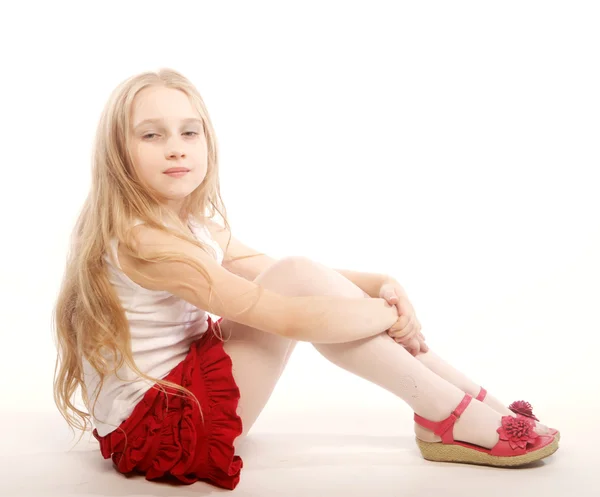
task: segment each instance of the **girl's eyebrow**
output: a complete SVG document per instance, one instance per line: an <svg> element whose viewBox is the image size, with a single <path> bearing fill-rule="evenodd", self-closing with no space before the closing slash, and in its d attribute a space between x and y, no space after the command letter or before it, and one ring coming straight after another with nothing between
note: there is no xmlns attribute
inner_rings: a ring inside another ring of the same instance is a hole
<svg viewBox="0 0 600 497"><path fill-rule="evenodd" d="M145 124L159 122L163 121L162 120L161 118L149 118L151 119L146 119L137 124L134 128L134 130L141 126ZM181 120L184 124L195 122L194 123L202 124L202 120L201 120L197 118L186 118Z"/></svg>

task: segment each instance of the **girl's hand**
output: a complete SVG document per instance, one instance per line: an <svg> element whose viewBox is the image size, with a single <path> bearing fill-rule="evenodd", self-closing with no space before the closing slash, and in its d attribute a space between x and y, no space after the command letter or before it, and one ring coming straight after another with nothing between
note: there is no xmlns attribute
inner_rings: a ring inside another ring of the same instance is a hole
<svg viewBox="0 0 600 497"><path fill-rule="evenodd" d="M409 316L400 316L396 323L391 328L387 330L387 334L391 337L398 343L408 350L413 355L417 355L421 350L421 343L415 330L414 322Z"/></svg>
<svg viewBox="0 0 600 497"><path fill-rule="evenodd" d="M420 353L426 353L429 349L421 332L421 326L417 319L415 314L408 315L404 314L399 317L397 322L387 331L388 335L394 339L398 343L407 349L411 354L415 356ZM398 298L393 298L391 303L393 304L395 300L398 300L401 307L405 299L403 296Z"/></svg>
<svg viewBox="0 0 600 497"><path fill-rule="evenodd" d="M425 338L421 332L421 326L416 316L415 311L406 294L402 286L394 280L390 279L380 287L379 297L384 299L391 305L396 305L400 319L387 331L389 336L402 345L414 355L416 355L420 352L426 353L429 349L425 342Z"/></svg>

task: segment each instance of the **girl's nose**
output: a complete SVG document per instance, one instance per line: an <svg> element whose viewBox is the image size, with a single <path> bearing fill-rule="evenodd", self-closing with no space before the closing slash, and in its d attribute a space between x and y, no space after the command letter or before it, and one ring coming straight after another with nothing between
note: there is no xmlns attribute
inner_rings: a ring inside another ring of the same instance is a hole
<svg viewBox="0 0 600 497"><path fill-rule="evenodd" d="M166 147L166 152L167 158L172 159L180 158L185 157L185 153L183 152L183 148L181 143L176 140L171 140Z"/></svg>
<svg viewBox="0 0 600 497"><path fill-rule="evenodd" d="M185 157L184 149L185 145L180 137L174 134L169 137L165 144L165 149L167 158L171 159L175 159Z"/></svg>
<svg viewBox="0 0 600 497"><path fill-rule="evenodd" d="M167 153L167 157L171 159L180 158L181 158L185 157L185 153L181 152L180 150L172 149L171 150L171 151Z"/></svg>

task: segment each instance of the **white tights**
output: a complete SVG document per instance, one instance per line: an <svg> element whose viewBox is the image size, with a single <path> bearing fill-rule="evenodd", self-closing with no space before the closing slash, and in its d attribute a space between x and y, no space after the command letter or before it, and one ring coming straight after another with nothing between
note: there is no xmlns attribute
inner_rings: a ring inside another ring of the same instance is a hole
<svg viewBox="0 0 600 497"><path fill-rule="evenodd" d="M369 338L345 343L329 344L313 344L317 351L334 364L391 392L403 400L418 414L433 421L445 419L460 402L466 392L476 395L480 387L431 352L414 357L384 332ZM246 435L260 414L271 395L297 342L293 340L225 320L221 324L225 341L224 348L232 359L234 377L242 393L238 410L244 426L242 437ZM354 298L367 295L353 283L332 269L305 258L293 257L280 260L259 276L256 281L266 288L287 295L328 295ZM500 425L501 414L487 405L474 399L456 424L454 432L455 438L490 448L499 440L495 429ZM439 439L419 427L416 434L422 438Z"/></svg>

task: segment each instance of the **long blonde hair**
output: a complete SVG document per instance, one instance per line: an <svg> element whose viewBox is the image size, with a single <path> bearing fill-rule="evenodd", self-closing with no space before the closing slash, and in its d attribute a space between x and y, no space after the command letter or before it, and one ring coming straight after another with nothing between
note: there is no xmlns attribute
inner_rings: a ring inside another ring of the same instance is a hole
<svg viewBox="0 0 600 497"><path fill-rule="evenodd" d="M128 321L116 293L109 280L104 256L109 250L112 239L116 238L125 252L135 258L149 262L170 260L183 262L202 272L211 285L210 276L199 263L176 253L163 253L154 257L142 258L136 249L130 230L135 220L140 219L151 227L165 231L190 242L207 251L207 247L189 234L182 220L191 216L201 222L213 218L217 212L222 218L226 229L231 233L225 207L220 192L217 141L210 118L201 95L191 82L181 74L171 69L162 69L156 72L145 72L126 79L114 89L101 115L97 128L93 153L91 187L73 231L65 272L53 316L58 351L54 376L54 401L71 428L81 430L82 434L91 428L90 418L95 404L90 405L92 396L86 389L82 359L86 359L98 373L100 380L95 393L99 391L106 376L116 372L124 363L140 377L163 387L167 386L193 397L199 406L198 401L190 391L176 384L147 376L136 366L132 354ZM129 131L133 99L142 89L158 85L183 91L203 119L208 158L206 177L200 186L185 199L180 218L163 208L156 197L141 181L135 171L129 145ZM88 413L74 406L74 397L79 387ZM175 228L167 228L164 221L167 217Z"/></svg>

